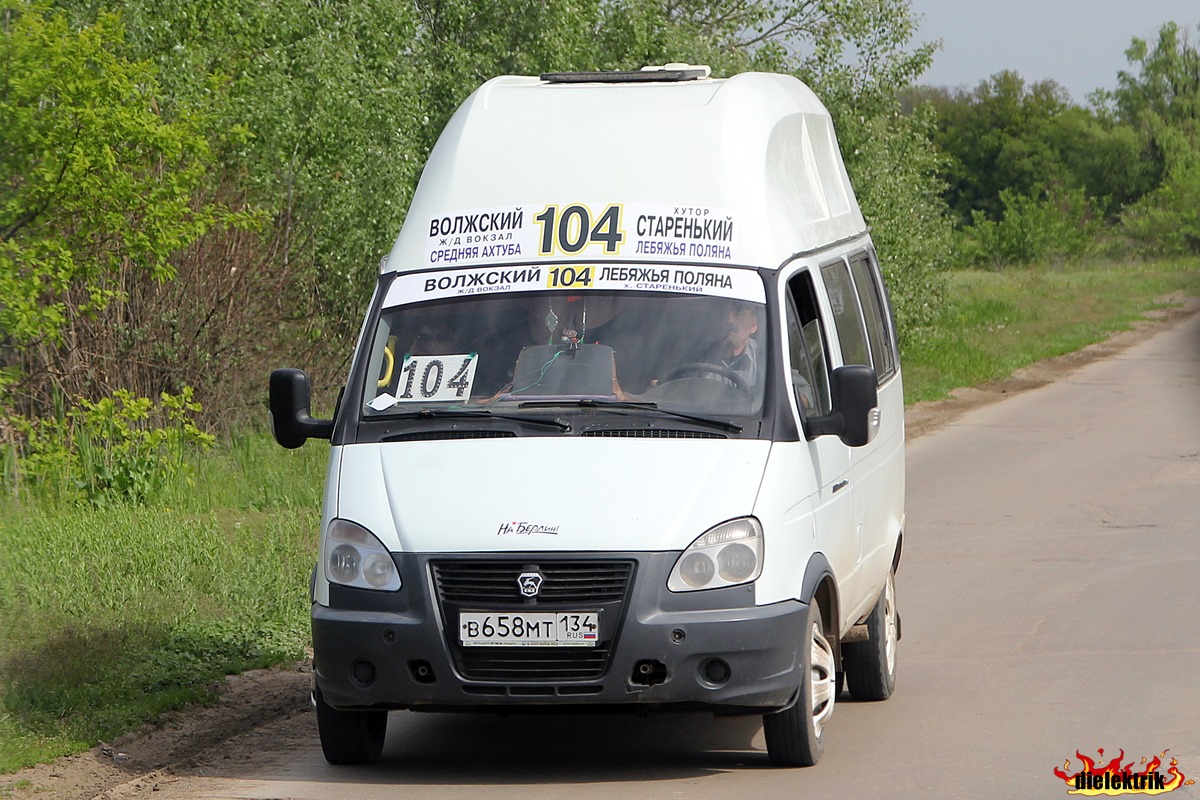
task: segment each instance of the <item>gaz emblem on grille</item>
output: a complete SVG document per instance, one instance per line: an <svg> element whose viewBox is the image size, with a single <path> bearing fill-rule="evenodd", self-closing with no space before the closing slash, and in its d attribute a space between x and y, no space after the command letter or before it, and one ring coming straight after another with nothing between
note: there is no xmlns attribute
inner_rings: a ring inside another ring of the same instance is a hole
<svg viewBox="0 0 1200 800"><path fill-rule="evenodd" d="M517 580L518 587L522 596L531 598L538 596L544 578L540 573L534 572L526 572L520 574Z"/></svg>

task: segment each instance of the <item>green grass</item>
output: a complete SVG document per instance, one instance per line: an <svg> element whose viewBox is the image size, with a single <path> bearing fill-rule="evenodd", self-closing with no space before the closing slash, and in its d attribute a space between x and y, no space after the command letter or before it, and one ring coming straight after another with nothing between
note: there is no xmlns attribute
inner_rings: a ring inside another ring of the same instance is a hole
<svg viewBox="0 0 1200 800"><path fill-rule="evenodd" d="M1079 349L1129 327L1172 294L1200 295L1200 259L1124 264L1087 264L1049 268L1009 268L1003 271L963 271L950 274L946 305L941 312L934 331L912 342L901 337L906 403L944 398L953 389L1005 378L1021 367Z"/></svg>
<svg viewBox="0 0 1200 800"><path fill-rule="evenodd" d="M0 767L1 773L77 751L131 729L187 702L210 700L214 683L224 675L300 657L308 640L308 604L305 593L314 557L326 448L319 444L288 453L260 435L244 437L205 455L194 486L177 485L152 505L97 508L46 502L0 507L3 567L0 571Z"/></svg>
<svg viewBox="0 0 1200 800"><path fill-rule="evenodd" d="M237 436L203 455L194 482L176 481L149 504L90 508L28 493L0 504L0 774L79 750L132 729L183 703L210 699L214 683L226 674L297 658L308 642L308 604L305 591L314 557L327 447L316 441L297 451L283 451L264 434ZM1171 292L1200 296L1200 260L1155 263L957 272L951 275L947 304L934 331L903 341L907 401L941 398L952 389L1006 377L1023 365L1080 348L1129 326ZM12 471L11 457L0 468Z"/></svg>

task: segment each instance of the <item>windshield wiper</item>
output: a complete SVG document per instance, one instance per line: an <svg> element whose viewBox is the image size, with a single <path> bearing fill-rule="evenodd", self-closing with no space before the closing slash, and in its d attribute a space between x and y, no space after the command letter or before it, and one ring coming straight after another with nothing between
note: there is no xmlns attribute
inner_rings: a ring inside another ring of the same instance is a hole
<svg viewBox="0 0 1200 800"><path fill-rule="evenodd" d="M650 411L707 425L736 433L743 431L743 426L731 421L710 418L662 408L656 403L647 401L643 402L597 399L582 399L578 400L561 400L527 401L519 404L518 408L545 408L556 407L605 408Z"/></svg>
<svg viewBox="0 0 1200 800"><path fill-rule="evenodd" d="M414 411L385 415L389 419L500 419L516 421L524 423L556 427L561 431L565 432L571 430L571 424L558 418L530 416L498 413L484 409L471 410L459 409L422 409ZM389 438L384 436L385 441Z"/></svg>

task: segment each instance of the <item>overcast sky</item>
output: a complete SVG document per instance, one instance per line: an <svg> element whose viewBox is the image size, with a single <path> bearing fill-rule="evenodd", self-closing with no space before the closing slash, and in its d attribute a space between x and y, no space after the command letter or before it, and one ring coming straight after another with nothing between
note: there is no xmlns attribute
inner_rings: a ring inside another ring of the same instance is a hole
<svg viewBox="0 0 1200 800"><path fill-rule="evenodd" d="M1013 69L1029 82L1052 78L1067 89L1075 102L1086 105L1086 95L1098 87L1115 88L1118 71L1129 67L1124 54L1134 36L1153 40L1162 24L1172 20L1187 28L1194 43L1200 40L1200 0L910 0L914 12L923 16L916 40L922 43L941 38L943 47L934 57L933 66L919 79L919 83L972 89L981 81L1002 70Z"/></svg>

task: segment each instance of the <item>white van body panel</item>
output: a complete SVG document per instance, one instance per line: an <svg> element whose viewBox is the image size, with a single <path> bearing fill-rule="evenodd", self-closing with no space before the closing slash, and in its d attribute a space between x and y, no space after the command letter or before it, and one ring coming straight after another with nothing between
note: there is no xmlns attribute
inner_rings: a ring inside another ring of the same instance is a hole
<svg viewBox="0 0 1200 800"><path fill-rule="evenodd" d="M332 520L337 517L339 492L341 477L342 454L345 447L332 445L326 471L322 505L322 517L320 531L320 540L316 572L313 583L313 601L327 606L329 602L329 585L323 576L322 566L326 561L325 545L326 541L324 534Z"/></svg>
<svg viewBox="0 0 1200 800"><path fill-rule="evenodd" d="M763 474L763 484L753 513L763 524L766 543L763 572L756 582L756 600L763 604L787 598L802 600L802 584L805 570L810 558L818 550L818 533L817 520L824 516L825 510L813 461L797 449L783 443L773 443Z"/></svg>
<svg viewBox="0 0 1200 800"><path fill-rule="evenodd" d="M868 447L850 449L851 469L856 481L853 492L854 518L862 527L860 559L862 574L871 578L859 592L869 600L876 597L896 555L895 546L903 528L904 499L905 495L904 413L903 390L898 372L895 377L879 388L880 435ZM858 610L858 617L870 610L869 606Z"/></svg>
<svg viewBox="0 0 1200 800"><path fill-rule="evenodd" d="M736 241L730 262L776 267L795 253L861 234L867 229L841 159L828 112L809 88L792 77L748 72L728 79L674 84L548 84L531 77L501 77L488 81L469 97L447 125L430 156L402 230L386 262L385 271L409 271L426 267L432 222L477 209L521 207L528 225L546 203L578 199L719 209L733 220ZM553 165L587 163L587 182L580 183L578 169L560 169ZM528 261L526 252L491 263ZM602 253L588 253L593 260L609 257Z"/></svg>
<svg viewBox="0 0 1200 800"><path fill-rule="evenodd" d="M393 552L453 552L568 551L577 552L682 550L712 526L750 512L754 507L771 443L759 440L687 439L659 440L527 437L523 438L348 445L342 449L340 505L343 517L368 528Z"/></svg>
<svg viewBox="0 0 1200 800"><path fill-rule="evenodd" d="M843 628L861 620L869 613L882 588L896 551L896 544L902 532L905 489L904 458L904 403L901 373L898 365L896 373L878 388L879 433L871 443L861 447L847 448L834 437L822 437L808 443L824 449L811 454L817 463L826 466L831 474L841 472L849 490L841 492L836 520L820 528L825 538L817 548L830 555L843 601L840 609ZM833 248L805 264L813 278L824 319L832 319L832 304L825 284L821 277L821 266L861 251L871 243L865 237L840 248ZM844 365L841 343L836 326L830 325L826 331L832 368ZM822 482L823 490L829 491L829 484Z"/></svg>

